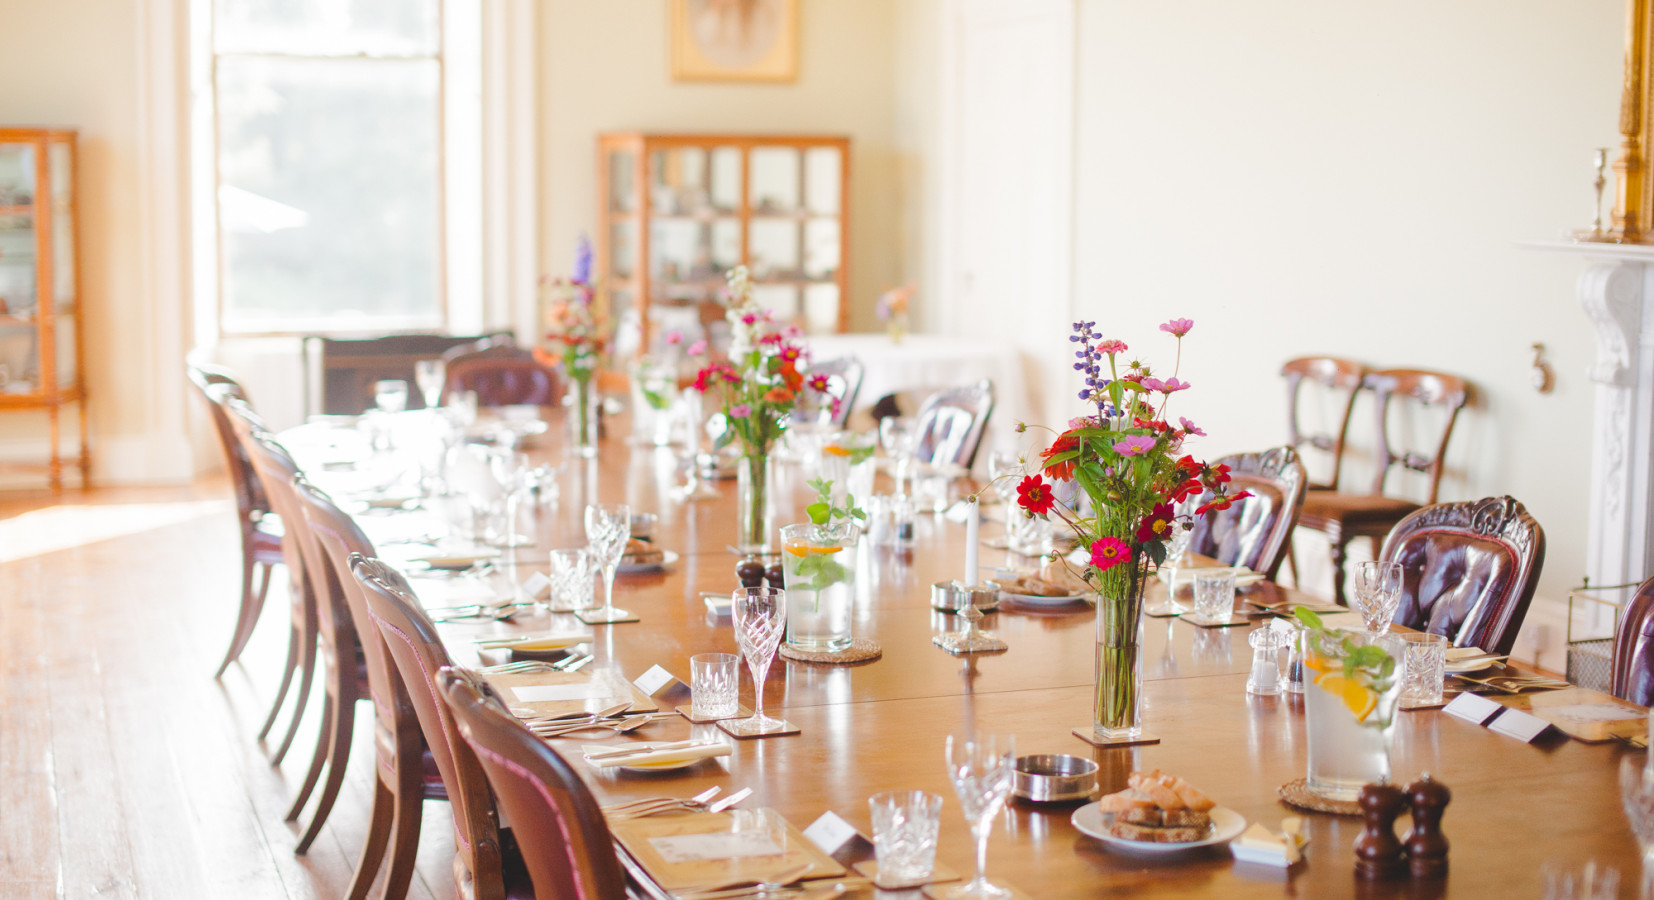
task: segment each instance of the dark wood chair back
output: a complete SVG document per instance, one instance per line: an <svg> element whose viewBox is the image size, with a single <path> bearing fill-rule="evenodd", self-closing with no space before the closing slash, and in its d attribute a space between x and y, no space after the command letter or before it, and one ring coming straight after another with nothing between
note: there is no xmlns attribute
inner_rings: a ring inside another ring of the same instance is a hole
<svg viewBox="0 0 1654 900"><path fill-rule="evenodd" d="M1289 412L1288 425L1288 445L1301 454L1305 444L1331 455L1331 470L1327 481L1310 483L1310 489L1338 490L1342 460L1348 428L1356 397L1368 372L1367 367L1356 361L1333 357L1317 356L1292 359L1283 365L1281 372L1287 383ZM1304 430L1301 406L1304 402L1303 388L1306 381L1315 384L1340 397L1341 407L1335 431L1309 433Z"/></svg>
<svg viewBox="0 0 1654 900"><path fill-rule="evenodd" d="M293 497L291 486L293 477L298 474L298 467L286 450L277 443L255 412L238 396L225 395L221 406L227 417L238 446L244 454L269 507L281 518L283 525L282 552L290 583L308 593L311 589L298 529L303 529L303 516Z"/></svg>
<svg viewBox="0 0 1654 900"><path fill-rule="evenodd" d="M353 554L350 558L351 573L361 587L371 615L409 697L452 804L457 853L456 874L463 894L481 900L499 900L506 894L498 820L486 778L476 758L460 736L447 705L439 697L435 675L452 663L434 627L400 574L380 560Z"/></svg>
<svg viewBox="0 0 1654 900"><path fill-rule="evenodd" d="M526 404L545 406L561 403L561 379L557 370L536 360L530 351L510 347L510 352L490 356L488 351L462 356L446 365L447 392L476 391L479 408Z"/></svg>
<svg viewBox="0 0 1654 900"><path fill-rule="evenodd" d="M311 336L304 341L306 399L310 401L312 371L320 372L321 409L307 408L307 412L334 415L356 415L373 406L375 381L389 379L405 380L409 385L408 408L419 408L424 403L415 383L415 365L417 361L440 358L449 349L473 345L489 336L480 335L460 336L433 334L402 334L365 339L340 339Z"/></svg>
<svg viewBox="0 0 1654 900"><path fill-rule="evenodd" d="M225 406L232 397L251 407L246 392L234 375L226 369L191 362L187 367L188 376L197 393L205 402L223 453L237 503L238 515L244 526L255 523L262 514L270 511L269 501L236 434Z"/></svg>
<svg viewBox="0 0 1654 900"><path fill-rule="evenodd" d="M994 390L991 380L984 379L976 384L939 391L929 396L921 405L916 415L917 433L915 458L922 462L937 464L954 464L969 468L973 465L994 406Z"/></svg>
<svg viewBox="0 0 1654 900"><path fill-rule="evenodd" d="M1421 508L1402 519L1385 540L1379 559L1399 562L1403 570L1402 600L1393 621L1407 627L1448 636L1455 646L1474 646L1503 655L1511 652L1538 582L1545 557L1544 530L1519 502L1506 495L1473 501L1438 504Z"/></svg>
<svg viewBox="0 0 1654 900"><path fill-rule="evenodd" d="M1389 369L1370 373L1365 380L1366 386L1374 392L1377 415L1377 468L1371 493L1375 496L1384 495L1388 475L1392 467L1397 465L1426 475L1430 484L1425 504L1436 504L1445 454L1459 412L1469 400L1469 386L1465 380L1451 375L1419 369ZM1398 400L1428 407L1440 407L1446 413L1445 422L1432 453L1427 455L1398 448L1388 424L1390 405Z"/></svg>
<svg viewBox="0 0 1654 900"><path fill-rule="evenodd" d="M1610 691L1616 697L1645 706L1654 705L1654 577L1640 586L1622 614L1614 635Z"/></svg>
<svg viewBox="0 0 1654 900"><path fill-rule="evenodd" d="M811 377L819 375L826 376L828 383L827 397L831 400L822 407L814 424L836 428L843 428L852 413L864 375L864 367L860 360L854 357L842 357L810 364L807 374Z"/></svg>
<svg viewBox="0 0 1654 900"><path fill-rule="evenodd" d="M470 672L448 667L439 673L437 683L464 739L479 760L506 818L510 821L537 897L623 900L627 895L624 873L617 858L612 837L596 799L567 761L512 717L486 683Z"/></svg>
<svg viewBox="0 0 1654 900"><path fill-rule="evenodd" d="M1228 509L1214 511L1196 520L1189 545L1191 552L1214 558L1226 565L1243 565L1274 580L1286 555L1291 535L1303 505L1308 480L1304 467L1292 447L1277 447L1258 453L1230 455L1214 462L1229 465L1234 491L1245 490L1253 495L1232 504ZM1211 498L1203 495L1196 503L1203 503Z"/></svg>

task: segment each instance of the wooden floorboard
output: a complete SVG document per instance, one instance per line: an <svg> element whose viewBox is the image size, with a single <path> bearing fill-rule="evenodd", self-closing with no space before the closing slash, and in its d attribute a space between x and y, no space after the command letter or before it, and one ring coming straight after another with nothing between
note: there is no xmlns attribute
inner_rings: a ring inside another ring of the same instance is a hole
<svg viewBox="0 0 1654 900"><path fill-rule="evenodd" d="M217 481L183 488L0 495L0 521L36 509L220 499L194 519L0 564L0 898L337 898L345 894L365 835L372 787L371 706L361 703L346 781L332 814L308 855L292 851L314 802L297 824L283 821L320 731L320 684L283 766L270 767L266 748L254 739L280 677L289 615L285 580L277 577L250 647L220 682L211 677L233 628L241 563L227 485ZM429 802L416 874L408 896L420 900L452 899L452 824L444 803Z"/></svg>

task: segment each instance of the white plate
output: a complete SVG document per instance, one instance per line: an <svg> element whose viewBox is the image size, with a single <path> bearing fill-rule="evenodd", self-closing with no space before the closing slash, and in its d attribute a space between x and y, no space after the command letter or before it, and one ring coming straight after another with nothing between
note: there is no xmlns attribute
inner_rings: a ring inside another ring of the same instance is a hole
<svg viewBox="0 0 1654 900"><path fill-rule="evenodd" d="M1199 841L1176 843L1158 843L1126 840L1114 836L1105 831L1113 816L1100 811L1100 803L1094 802L1081 807L1072 814L1071 821L1078 830L1107 844L1110 848L1124 853L1138 855L1153 855L1177 852L1225 843L1240 835L1245 830L1246 820L1235 811L1222 807L1215 807L1210 812L1213 825L1211 835Z"/></svg>
<svg viewBox="0 0 1654 900"><path fill-rule="evenodd" d="M422 562L434 569L458 570L467 569L479 562L498 558L501 554L496 550L486 549L463 553L447 553L439 552L413 557L413 561Z"/></svg>
<svg viewBox="0 0 1654 900"><path fill-rule="evenodd" d="M680 559L679 554L670 550L664 550L662 561L654 563L626 563L624 557L616 570L621 573L645 573L666 571Z"/></svg>
<svg viewBox="0 0 1654 900"><path fill-rule="evenodd" d="M1476 660L1462 663L1448 662L1444 664L1444 674L1453 675L1472 674L1487 671L1502 664L1506 661L1502 660Z"/></svg>
<svg viewBox="0 0 1654 900"><path fill-rule="evenodd" d="M1000 594L1002 602L1025 606L1046 607L1066 606L1082 602L1088 602L1091 595L1085 592L1075 592L1062 596L1047 596L1023 594L1002 590Z"/></svg>

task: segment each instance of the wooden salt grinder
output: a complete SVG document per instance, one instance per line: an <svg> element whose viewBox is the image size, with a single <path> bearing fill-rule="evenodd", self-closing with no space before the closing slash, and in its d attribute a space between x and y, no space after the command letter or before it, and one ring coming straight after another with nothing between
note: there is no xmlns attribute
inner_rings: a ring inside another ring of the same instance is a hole
<svg viewBox="0 0 1654 900"><path fill-rule="evenodd" d="M1412 827L1405 844L1411 875L1415 878L1442 878L1448 873L1448 858L1449 844L1441 828L1441 820L1446 806L1451 802L1451 791L1425 773L1420 779L1405 789L1411 804Z"/></svg>
<svg viewBox="0 0 1654 900"><path fill-rule="evenodd" d="M769 567L764 574L769 587L779 590L784 588L784 575L782 563L777 562Z"/></svg>
<svg viewBox="0 0 1654 900"><path fill-rule="evenodd" d="M1379 880L1404 869L1403 845L1394 834L1394 823L1407 805L1407 797L1399 787L1383 782L1363 786L1357 802L1364 818L1364 829L1354 843L1355 866L1356 876L1366 880Z"/></svg>
<svg viewBox="0 0 1654 900"><path fill-rule="evenodd" d="M734 570L742 588L750 588L763 587L765 574L763 563L755 558L747 558L740 562Z"/></svg>

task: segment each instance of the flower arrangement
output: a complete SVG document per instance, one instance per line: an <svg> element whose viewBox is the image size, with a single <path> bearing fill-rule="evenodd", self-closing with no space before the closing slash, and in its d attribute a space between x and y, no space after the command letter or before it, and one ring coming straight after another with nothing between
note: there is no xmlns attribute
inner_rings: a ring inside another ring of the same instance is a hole
<svg viewBox="0 0 1654 900"><path fill-rule="evenodd" d="M1136 735L1137 727L1137 636L1145 577L1150 566L1162 564L1174 529L1250 495L1230 492L1228 466L1206 464L1183 452L1184 441L1205 433L1185 417L1169 423L1168 408L1172 396L1191 387L1177 377L1183 339L1192 329L1193 321L1179 317L1159 326L1177 340L1178 355L1171 378L1161 380L1146 363L1128 357L1124 341L1101 338L1089 321L1075 323L1069 341L1078 344L1074 368L1084 379L1078 398L1094 406L1090 414L1073 419L1042 453L1040 471L1023 478L1018 486L1018 504L1026 514L1062 520L1089 554L1081 576L1099 592L1097 732L1104 738ZM1047 479L1075 483L1087 503L1068 505L1059 501ZM1212 497L1187 514L1179 511L1179 505L1209 492Z"/></svg>
<svg viewBox="0 0 1654 900"><path fill-rule="evenodd" d="M899 342L905 333L907 324L909 309L915 288L911 284L904 286L890 289L880 296L876 305L876 314L880 321L886 323L887 330L893 342Z"/></svg>
<svg viewBox="0 0 1654 900"><path fill-rule="evenodd" d="M733 329L728 363L712 363L699 370L693 387L703 393L722 387L723 410L728 426L717 443L719 448L739 438L743 456L765 456L785 429L789 415L806 380L800 369L804 365L805 349L799 341L800 333L795 327L778 324L770 311L759 307L752 301L750 277L745 266L736 266L728 272L727 318Z"/></svg>
<svg viewBox="0 0 1654 900"><path fill-rule="evenodd" d="M607 347L606 326L596 302L596 289L592 279L592 254L590 242L583 235L577 244L574 267L569 279L552 281L542 278L543 293L540 314L543 342L535 351L536 357L548 365L558 361L570 383L569 394L573 401L571 432L575 450L584 455L594 454L597 428L593 379Z"/></svg>

